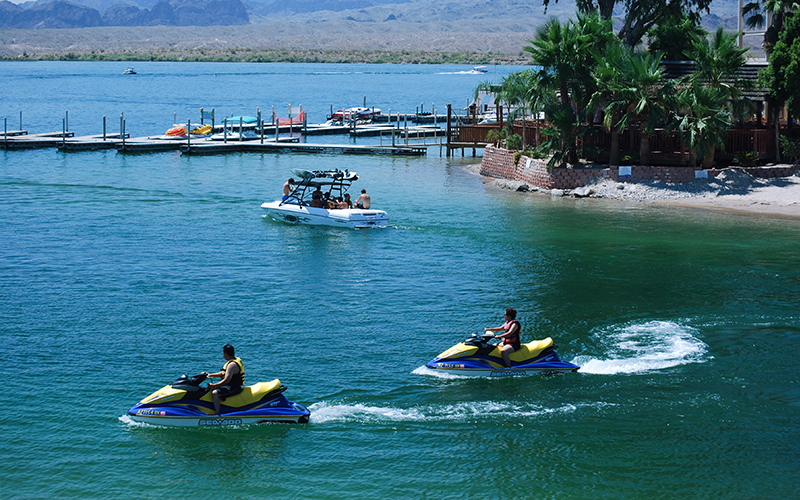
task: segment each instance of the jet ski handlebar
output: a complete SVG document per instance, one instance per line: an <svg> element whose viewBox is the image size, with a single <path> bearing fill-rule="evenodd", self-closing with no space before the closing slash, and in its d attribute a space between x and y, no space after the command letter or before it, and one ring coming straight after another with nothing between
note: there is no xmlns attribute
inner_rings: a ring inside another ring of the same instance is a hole
<svg viewBox="0 0 800 500"><path fill-rule="evenodd" d="M499 341L493 333L484 331L482 334L478 332L473 333L467 336L463 343L476 346L485 345L483 346L490 345L491 340L497 340Z"/></svg>
<svg viewBox="0 0 800 500"><path fill-rule="evenodd" d="M203 372L196 375L190 376L183 374L172 382L172 387L178 386L182 386L199 387L201 383L207 379L209 374L207 372Z"/></svg>

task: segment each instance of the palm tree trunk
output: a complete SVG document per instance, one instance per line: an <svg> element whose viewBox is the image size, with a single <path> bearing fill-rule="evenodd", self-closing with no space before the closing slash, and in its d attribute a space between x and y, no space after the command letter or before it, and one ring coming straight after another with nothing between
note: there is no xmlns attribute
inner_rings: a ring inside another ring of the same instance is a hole
<svg viewBox="0 0 800 500"><path fill-rule="evenodd" d="M640 153L640 164L644 166L649 166L650 162L650 143L648 135L643 131L641 132Z"/></svg>
<svg viewBox="0 0 800 500"><path fill-rule="evenodd" d="M620 140L619 133L616 129L612 129L611 134L610 157L609 161L609 165L614 166L619 166L620 150Z"/></svg>
<svg viewBox="0 0 800 500"><path fill-rule="evenodd" d="M703 166L705 170L711 169L713 166L715 154L715 147L708 148L709 149L704 157Z"/></svg>

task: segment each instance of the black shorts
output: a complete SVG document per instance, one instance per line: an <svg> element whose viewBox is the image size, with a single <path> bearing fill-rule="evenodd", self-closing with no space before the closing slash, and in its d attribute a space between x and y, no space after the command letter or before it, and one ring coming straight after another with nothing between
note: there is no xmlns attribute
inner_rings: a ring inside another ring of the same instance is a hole
<svg viewBox="0 0 800 500"><path fill-rule="evenodd" d="M229 397L233 396L242 392L243 387L238 387L234 388L230 386L221 386L216 389L217 393L221 400L223 400Z"/></svg>

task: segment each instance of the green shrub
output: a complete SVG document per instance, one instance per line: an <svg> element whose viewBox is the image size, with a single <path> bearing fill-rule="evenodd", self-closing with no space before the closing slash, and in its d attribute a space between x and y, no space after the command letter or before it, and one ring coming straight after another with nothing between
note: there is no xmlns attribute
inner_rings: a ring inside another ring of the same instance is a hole
<svg viewBox="0 0 800 500"><path fill-rule="evenodd" d="M800 139L794 139L783 136L780 136L780 145L782 154L785 159L797 162L800 160Z"/></svg>
<svg viewBox="0 0 800 500"><path fill-rule="evenodd" d="M506 144L508 149L513 150L522 150L522 137L518 134L512 134L506 138Z"/></svg>
<svg viewBox="0 0 800 500"><path fill-rule="evenodd" d="M747 151L745 152L740 152L735 155L733 162L737 165L744 167L753 167L758 166L759 162L758 154L754 151Z"/></svg>

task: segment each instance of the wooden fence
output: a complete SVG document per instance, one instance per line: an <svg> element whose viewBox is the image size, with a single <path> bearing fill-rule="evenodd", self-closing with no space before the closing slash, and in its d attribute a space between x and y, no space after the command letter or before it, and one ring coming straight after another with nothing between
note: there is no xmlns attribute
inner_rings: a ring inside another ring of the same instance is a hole
<svg viewBox="0 0 800 500"><path fill-rule="evenodd" d="M761 159L775 159L775 129L762 128L730 129L723 149L717 151L716 157L720 162L728 163L740 152L756 152ZM651 161L654 165L675 165L686 161L682 153L688 153L677 134L667 134L662 130L658 130L650 139ZM496 123L474 125L460 124L451 126L449 140L453 148L474 147L482 147L489 142L486 137L491 130L500 130L500 125ZM593 131L582 139L583 156L590 160L599 161L608 161L611 144L611 133L596 125ZM542 127L533 120L529 120L524 124L520 121L513 123L513 132L524 138L524 146L536 147L542 138L537 127ZM619 135L621 156L638 157L641 137L638 128L630 128ZM782 128L781 135L800 137L800 127Z"/></svg>

